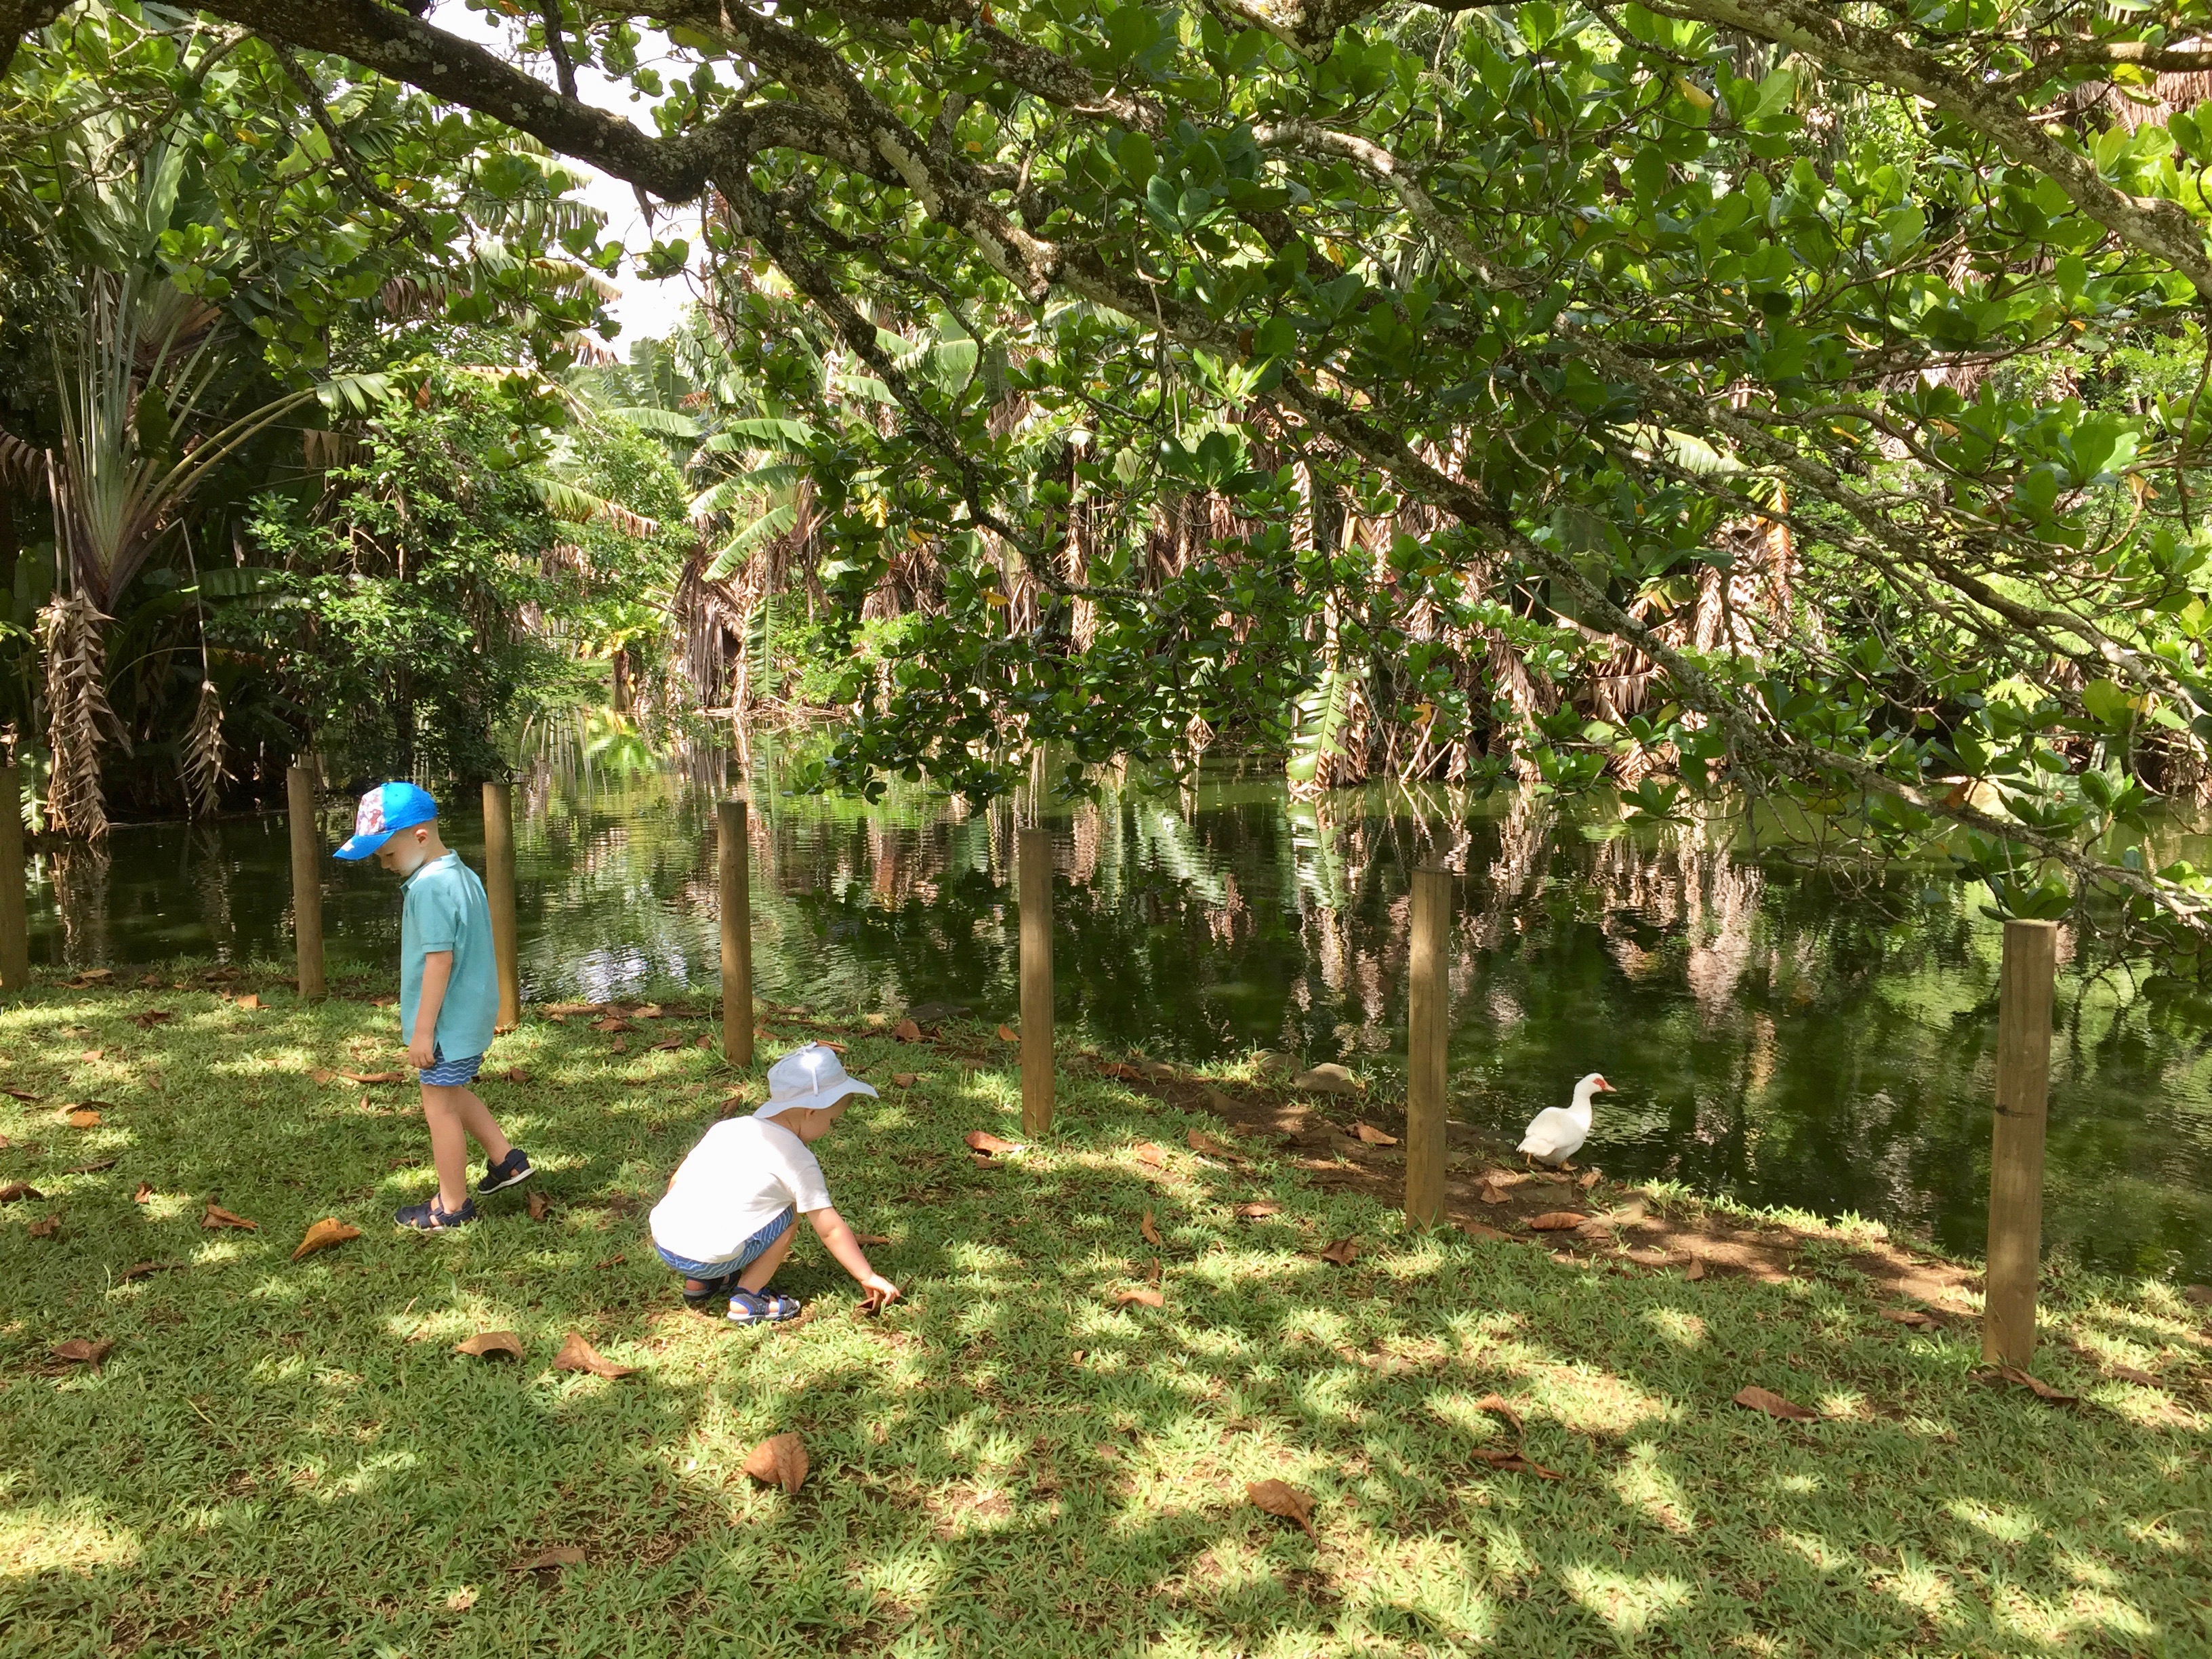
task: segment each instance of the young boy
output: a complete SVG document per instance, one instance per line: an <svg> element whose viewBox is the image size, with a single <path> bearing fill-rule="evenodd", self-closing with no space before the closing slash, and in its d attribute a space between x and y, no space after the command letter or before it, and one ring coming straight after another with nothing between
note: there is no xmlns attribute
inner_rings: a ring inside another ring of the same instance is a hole
<svg viewBox="0 0 2212 1659"><path fill-rule="evenodd" d="M875 1312L901 1295L896 1286L874 1272L849 1227L831 1206L820 1164L808 1146L828 1132L857 1095L877 1096L876 1089L848 1075L834 1049L811 1043L776 1061L769 1072L769 1099L756 1114L716 1123L687 1155L649 1218L653 1241L662 1260L683 1275L684 1302L698 1308L720 1294L729 1295L728 1318L740 1324L790 1319L801 1311L799 1301L765 1290L794 1243L796 1215L804 1215L829 1252L863 1288L866 1307Z"/></svg>
<svg viewBox="0 0 2212 1659"><path fill-rule="evenodd" d="M382 867L403 877L400 1021L410 1064L417 1068L440 1191L433 1200L401 1208L394 1218L402 1226L430 1232L464 1225L477 1216L467 1187L467 1137L473 1136L486 1153L487 1170L476 1191L484 1195L520 1184L534 1173L527 1156L511 1145L482 1100L470 1088L494 1034L499 994L487 899L480 879L441 840L434 798L411 783L389 782L367 793L359 803L356 834L336 851L339 860L357 860L374 855Z"/></svg>

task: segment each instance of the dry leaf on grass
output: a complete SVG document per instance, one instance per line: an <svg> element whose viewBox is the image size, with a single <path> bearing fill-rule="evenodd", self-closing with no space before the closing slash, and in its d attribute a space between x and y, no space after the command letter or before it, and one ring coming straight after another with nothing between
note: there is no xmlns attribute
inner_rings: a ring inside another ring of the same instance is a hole
<svg viewBox="0 0 2212 1659"><path fill-rule="evenodd" d="M337 1074L329 1068L317 1067L311 1072L312 1080L318 1085L326 1085L336 1079Z"/></svg>
<svg viewBox="0 0 2212 1659"><path fill-rule="evenodd" d="M513 1331L499 1330L478 1333L454 1345L454 1352L483 1358L518 1360L523 1357L524 1350L520 1336Z"/></svg>
<svg viewBox="0 0 2212 1659"><path fill-rule="evenodd" d="M142 1182L133 1194L133 1202L142 1205L149 1202L155 1194L150 1183Z"/></svg>
<svg viewBox="0 0 2212 1659"><path fill-rule="evenodd" d="M150 1030L155 1024L173 1019L175 1016L173 1010L149 1010L130 1017L131 1022L143 1030Z"/></svg>
<svg viewBox="0 0 2212 1659"><path fill-rule="evenodd" d="M634 1029L629 1021L617 1015L611 1015L592 1023L590 1029L603 1033L620 1033Z"/></svg>
<svg viewBox="0 0 2212 1659"><path fill-rule="evenodd" d="M118 1276L119 1282L127 1283L160 1273L181 1270L182 1263L159 1263L149 1261L135 1263L123 1270Z"/></svg>
<svg viewBox="0 0 2212 1659"><path fill-rule="evenodd" d="M1164 1166L1164 1152L1159 1146L1149 1142L1137 1144L1132 1150L1138 1161L1150 1167L1157 1168Z"/></svg>
<svg viewBox="0 0 2212 1659"><path fill-rule="evenodd" d="M1155 1222L1153 1212L1149 1208L1144 1212L1139 1225L1139 1233L1146 1242L1156 1248L1162 1248L1163 1241Z"/></svg>
<svg viewBox="0 0 2212 1659"><path fill-rule="evenodd" d="M905 1042L917 1042L922 1041L922 1032L918 1024L911 1018L902 1018L894 1029L893 1035L896 1040Z"/></svg>
<svg viewBox="0 0 2212 1659"><path fill-rule="evenodd" d="M1701 1280L1706 1276L1706 1269L1703 1259L1692 1259L1686 1269L1684 1274L1685 1281L1694 1282Z"/></svg>
<svg viewBox="0 0 2212 1659"><path fill-rule="evenodd" d="M1198 1130L1188 1131L1187 1140L1191 1150L1202 1155L1219 1157L1234 1157L1233 1149L1216 1138Z"/></svg>
<svg viewBox="0 0 2212 1659"><path fill-rule="evenodd" d="M1510 1236L1499 1230L1481 1223L1471 1220L1462 1220L1456 1224L1460 1231L1470 1237L1481 1239L1494 1240L1508 1239Z"/></svg>
<svg viewBox="0 0 2212 1659"><path fill-rule="evenodd" d="M1338 1265L1349 1266L1359 1255L1359 1246L1355 1237L1348 1237L1332 1242L1317 1254L1321 1260Z"/></svg>
<svg viewBox="0 0 2212 1659"><path fill-rule="evenodd" d="M70 1127L80 1129L85 1129L99 1126L102 1121L101 1112L87 1109L81 1109L68 1113L66 1121Z"/></svg>
<svg viewBox="0 0 2212 1659"><path fill-rule="evenodd" d="M902 1089L913 1086L917 1079L917 1074L908 1073L895 1073L891 1079L893 1085Z"/></svg>
<svg viewBox="0 0 2212 1659"><path fill-rule="evenodd" d="M1009 1026L1002 1024L997 1027L997 1035L1002 1042L1012 1043L1018 1041L1018 1034Z"/></svg>
<svg viewBox="0 0 2212 1659"><path fill-rule="evenodd" d="M1601 1170L1593 1167L1583 1174L1577 1183L1582 1190L1588 1191L1595 1186L1601 1177Z"/></svg>
<svg viewBox="0 0 2212 1659"><path fill-rule="evenodd" d="M1913 1328L1935 1330L1944 1328L1944 1322L1931 1312L1922 1310L1900 1307L1880 1309L1880 1316L1893 1322Z"/></svg>
<svg viewBox="0 0 2212 1659"><path fill-rule="evenodd" d="M809 1462L803 1441L797 1433L783 1432L762 1441L749 1453L743 1466L743 1473L762 1484L780 1485L787 1495L796 1495L808 1474Z"/></svg>
<svg viewBox="0 0 2212 1659"><path fill-rule="evenodd" d="M1282 1207L1281 1204L1270 1200L1255 1200L1238 1204L1234 1208L1232 1214L1238 1219L1258 1219L1280 1213Z"/></svg>
<svg viewBox="0 0 2212 1659"><path fill-rule="evenodd" d="M526 1085L530 1080L530 1073L524 1068L518 1066L508 1068L498 1074L503 1080L514 1085Z"/></svg>
<svg viewBox="0 0 2212 1659"><path fill-rule="evenodd" d="M258 1231L258 1223L228 1210L210 1200L205 1204L202 1224L204 1230L216 1230L227 1228Z"/></svg>
<svg viewBox="0 0 2212 1659"><path fill-rule="evenodd" d="M103 1056L105 1051L101 1048L95 1048L81 1052L79 1058L81 1061L88 1063L99 1061Z"/></svg>
<svg viewBox="0 0 2212 1659"><path fill-rule="evenodd" d="M2003 1380L2027 1389L2040 1399L2053 1404L2073 1404L2078 1402L2078 1396L2061 1390L2015 1367L2008 1365L1998 1367L1994 1374Z"/></svg>
<svg viewBox="0 0 2212 1659"><path fill-rule="evenodd" d="M34 1103L44 1098L42 1095L26 1090L12 1086L0 1087L0 1092L23 1103Z"/></svg>
<svg viewBox="0 0 2212 1659"><path fill-rule="evenodd" d="M1516 1407L1500 1395L1493 1393L1486 1395L1475 1403L1475 1409L1495 1415L1510 1424L1517 1437L1522 1433L1524 1427L1522 1419Z"/></svg>
<svg viewBox="0 0 2212 1659"><path fill-rule="evenodd" d="M610 1046L611 1051L617 1054L627 1053L628 1046L626 1037L617 1035L613 1039Z"/></svg>
<svg viewBox="0 0 2212 1659"><path fill-rule="evenodd" d="M28 1224L27 1231L30 1237L44 1239L58 1237L63 1222L59 1214L51 1214Z"/></svg>
<svg viewBox="0 0 2212 1659"><path fill-rule="evenodd" d="M65 1363L99 1366L114 1345L112 1340L93 1340L76 1338L65 1340L55 1346L52 1350L54 1358Z"/></svg>
<svg viewBox="0 0 2212 1659"><path fill-rule="evenodd" d="M1377 1147L1398 1145L1398 1138L1363 1121L1353 1124L1351 1133L1363 1143Z"/></svg>
<svg viewBox="0 0 2212 1659"><path fill-rule="evenodd" d="M1805 1422L1819 1420L1819 1413L1800 1406L1773 1392L1756 1386L1747 1386L1731 1398L1735 1405L1786 1420Z"/></svg>
<svg viewBox="0 0 2212 1659"><path fill-rule="evenodd" d="M1508 1450L1477 1448L1470 1454L1477 1460L1494 1469L1504 1472L1533 1474L1545 1480L1559 1480L1565 1479L1561 1474L1532 1460L1518 1449Z"/></svg>
<svg viewBox="0 0 2212 1659"><path fill-rule="evenodd" d="M872 1234L854 1234L855 1242L864 1247L874 1246L880 1247L890 1245L893 1242L889 1237Z"/></svg>
<svg viewBox="0 0 2212 1659"><path fill-rule="evenodd" d="M446 1599L445 1605L449 1611L456 1613L465 1613L475 1607L477 1598L477 1593L474 1588L464 1586L452 1592Z"/></svg>
<svg viewBox="0 0 2212 1659"><path fill-rule="evenodd" d="M234 1006L240 1009L253 1010L260 1008L262 1005L257 994L245 994L236 998Z"/></svg>
<svg viewBox="0 0 2212 1659"><path fill-rule="evenodd" d="M584 1565L586 1554L580 1547L563 1545L553 1547L520 1564L514 1570L518 1571L538 1571Z"/></svg>
<svg viewBox="0 0 2212 1659"><path fill-rule="evenodd" d="M1009 1154L1022 1150L1018 1144L1007 1141L988 1132L977 1130L968 1133L964 1138L965 1144L973 1151L989 1156Z"/></svg>
<svg viewBox="0 0 2212 1659"><path fill-rule="evenodd" d="M1164 1306L1164 1293L1154 1287L1147 1285L1116 1291L1110 1299L1110 1305L1118 1308L1133 1304L1160 1308Z"/></svg>
<svg viewBox="0 0 2212 1659"><path fill-rule="evenodd" d="M544 1012L549 1016L560 1018L605 1012L605 1005L599 1003L562 1002L544 1005Z"/></svg>
<svg viewBox="0 0 2212 1659"><path fill-rule="evenodd" d="M40 1190L19 1180L0 1187L0 1203L7 1203L27 1200L35 1200L43 1199L44 1195Z"/></svg>
<svg viewBox="0 0 2212 1659"><path fill-rule="evenodd" d="M710 1034L702 1032L694 1039L694 1046L700 1050L712 1049L714 1044L714 1039Z"/></svg>
<svg viewBox="0 0 2212 1659"><path fill-rule="evenodd" d="M649 1047L649 1050L653 1052L672 1051L679 1049L684 1046L684 1039L679 1036L653 1042Z"/></svg>
<svg viewBox="0 0 2212 1659"><path fill-rule="evenodd" d="M658 1019L663 1018L665 1012L661 1006L655 1004L645 1004L635 1007L632 1017L638 1019Z"/></svg>
<svg viewBox="0 0 2212 1659"><path fill-rule="evenodd" d="M609 1379L616 1379L633 1374L635 1368L611 1362L599 1354L580 1332L570 1331L553 1362L556 1370L586 1372Z"/></svg>
<svg viewBox="0 0 2212 1659"><path fill-rule="evenodd" d="M1315 1502L1310 1494L1282 1480L1271 1479L1247 1484L1248 1502L1263 1511L1292 1522L1318 1543L1318 1536L1310 1521Z"/></svg>
<svg viewBox="0 0 2212 1659"><path fill-rule="evenodd" d="M362 1073L341 1069L335 1075L357 1085L374 1085L396 1083L404 1080L404 1071L392 1070Z"/></svg>
<svg viewBox="0 0 2212 1659"><path fill-rule="evenodd" d="M543 1190L533 1190L528 1194L527 1207L530 1218L538 1221L544 1220L550 1212L550 1202Z"/></svg>
<svg viewBox="0 0 2212 1659"><path fill-rule="evenodd" d="M2165 1386L2160 1378L2133 1367L2116 1364L2108 1367L2108 1375L2116 1379L2146 1388L2161 1388Z"/></svg>
<svg viewBox="0 0 2212 1659"><path fill-rule="evenodd" d="M294 1261L362 1236L360 1229L331 1217L317 1220L309 1226L290 1259Z"/></svg>
<svg viewBox="0 0 2212 1659"><path fill-rule="evenodd" d="M1533 1231L1571 1231L1579 1228L1591 1218L1578 1212L1560 1211L1546 1212L1531 1218L1526 1224Z"/></svg>
<svg viewBox="0 0 2212 1659"><path fill-rule="evenodd" d="M1486 1182L1479 1188L1478 1196L1482 1203L1493 1206L1500 1206L1510 1201L1510 1193Z"/></svg>

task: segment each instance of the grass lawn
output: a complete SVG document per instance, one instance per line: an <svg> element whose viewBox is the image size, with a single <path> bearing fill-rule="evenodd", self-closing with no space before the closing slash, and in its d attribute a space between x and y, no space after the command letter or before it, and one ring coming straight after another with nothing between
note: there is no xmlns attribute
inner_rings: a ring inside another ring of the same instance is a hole
<svg viewBox="0 0 2212 1659"><path fill-rule="evenodd" d="M811 1303L797 1327L746 1330L684 1312L645 1234L645 1212L733 1081L710 1051L647 1046L708 1025L671 1019L614 1036L535 1018L496 1046L486 1098L539 1164L547 1217L504 1194L463 1235L402 1236L388 1215L432 1188L413 1085L318 1083L315 1070L398 1066L392 1011L344 1001L306 1009L280 986L248 1009L196 978L186 989L40 988L0 1012L0 1083L43 1097L0 1100L0 1178L41 1191L0 1207L0 1654L410 1655L1771 1655L2212 1653L2211 1347L2204 1316L2164 1286L2061 1281L2036 1370L2082 1398L2063 1407L1978 1376L1975 1331L1904 1328L1842 1267L1771 1283L1560 1262L1531 1243L1415 1234L1366 1198L1320 1194L1264 1148L1239 1165L1187 1151L1188 1130L1222 1128L1081 1070L1065 1073L1052 1140L986 1167L962 1143L971 1128L1019 1138L1012 1049L978 1038L982 1062L856 1034L848 1059L881 1088L818 1147L838 1204L909 1299L872 1323L810 1235L778 1283ZM812 1469L795 1498L744 1476L747 1451L786 1430L804 1437ZM1310 1492L1314 1536L1247 1502L1246 1484L1273 1478ZM552 1367L571 1330L635 1373L614 1381ZM1730 1403L1750 1383L1820 1411L1818 1423L1783 1422ZM484 1328L520 1334L520 1363L466 1358L453 1345ZM359 1225L362 1237L294 1263L291 1249L325 1215ZM1158 1263L1164 1306L1114 1305ZM97 1367L54 1358L75 1337L114 1344ZM1558 1480L1484 1462L1517 1443ZM210 1195L259 1231L204 1228ZM1346 1267L1316 1255L1349 1235L1361 1252ZM1280 1212L1239 1221L1231 1206L1264 1198ZM90 1098L100 1122L71 1127L66 1109ZM580 1565L525 1566L563 1545Z"/></svg>

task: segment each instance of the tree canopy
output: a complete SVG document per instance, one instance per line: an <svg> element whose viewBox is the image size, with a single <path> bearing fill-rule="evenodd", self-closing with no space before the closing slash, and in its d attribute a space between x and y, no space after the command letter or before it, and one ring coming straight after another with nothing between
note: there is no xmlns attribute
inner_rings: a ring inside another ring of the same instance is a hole
<svg viewBox="0 0 2212 1659"><path fill-rule="evenodd" d="M1072 785L1112 757L1188 755L1218 728L1274 731L1316 784L1356 738L1418 774L1573 789L1610 776L1663 814L1688 790L1777 791L1891 850L1943 843L2014 912L2047 915L2096 884L2179 939L2202 926L2207 892L2192 872L2114 849L2156 793L2202 782L2212 728L2201 454L2211 271L2201 179L2212 149L2203 0L2116 8L2042 0L1671 0L1667 5L902 0L486 7L501 50L378 0L219 0L198 10L224 39L309 58L368 105L403 87L598 167L696 221L720 332L750 391L758 499L805 515L848 625L921 545L941 570L931 614L855 661L832 781L926 774L978 794L1006 787L1008 754L1066 752ZM319 127L360 188L392 191L339 119ZM50 0L9 1L0 39L68 22ZM578 95L584 65L632 88L634 114Z"/></svg>

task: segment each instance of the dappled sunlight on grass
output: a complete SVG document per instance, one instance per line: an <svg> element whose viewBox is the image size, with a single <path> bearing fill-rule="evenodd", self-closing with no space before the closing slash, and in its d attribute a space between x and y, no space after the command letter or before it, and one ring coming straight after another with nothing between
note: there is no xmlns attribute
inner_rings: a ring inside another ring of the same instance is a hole
<svg viewBox="0 0 2212 1659"><path fill-rule="evenodd" d="M1415 1233L1365 1199L1315 1191L1249 1144L1237 1164L1186 1150L1195 1118L1076 1071L1062 1074L1060 1127L1026 1152L980 1168L960 1141L969 1128L1019 1137L1010 1048L971 1072L948 1055L853 1032L848 1058L878 1081L912 1066L923 1081L858 1107L819 1148L837 1203L908 1298L872 1321L807 1232L779 1285L815 1304L799 1326L748 1330L684 1310L644 1231L669 1171L725 1103L712 1055L535 1022L494 1051L491 1104L538 1162L548 1218L496 1197L479 1227L447 1239L398 1235L389 1208L428 1190L428 1150L406 1087L313 1083L316 1067L389 1066L388 1011L299 1008L279 991L252 1018L166 989L179 1019L129 1044L170 1079L159 1102L109 1089L117 1164L78 1174L85 1137L53 1129L55 1102L88 1094L75 1055L107 1040L133 998L76 999L88 1035L53 1035L50 1000L0 1012L5 1079L50 1098L0 1109L10 1176L34 1181L69 1230L62 1248L25 1239L22 1206L0 1209L0 1245L22 1270L0 1334L0 1496L15 1642L66 1653L104 1631L113 1650L495 1652L1318 1655L2041 1651L2206 1640L2196 1565L2209 1535L2203 1422L2182 1395L2204 1356L2192 1315L2151 1290L2085 1293L2052 1375L2089 1401L2067 1412L1974 1379L1968 1339L1891 1326L1859 1287L1647 1277L1514 1244ZM804 1437L813 1468L795 1497L740 1473L752 1444L783 1430ZM1318 1541L1246 1501L1247 1483L1273 1478L1311 1492ZM1728 1403L1752 1382L1820 1408L1832 1421L1784 1425ZM635 1375L613 1381L552 1368L570 1329ZM295 1265L289 1253L318 1216L361 1225L363 1237ZM44 1356L72 1334L116 1341L103 1368L58 1370ZM484 1328L517 1332L521 1361L467 1359L453 1345ZM205 1233L200 1207L211 1190L260 1231ZM1163 1308L1110 1306L1159 1262ZM2165 1389L2074 1373L2117 1364L2175 1379ZM519 1571L553 1544L582 1550L580 1566ZM1483 1462L1518 1449L1560 1480ZM184 1268L123 1285L122 1267L147 1260ZM1316 1255L1344 1237L1361 1241L1349 1267ZM1281 1212L1240 1221L1232 1206L1265 1195Z"/></svg>

